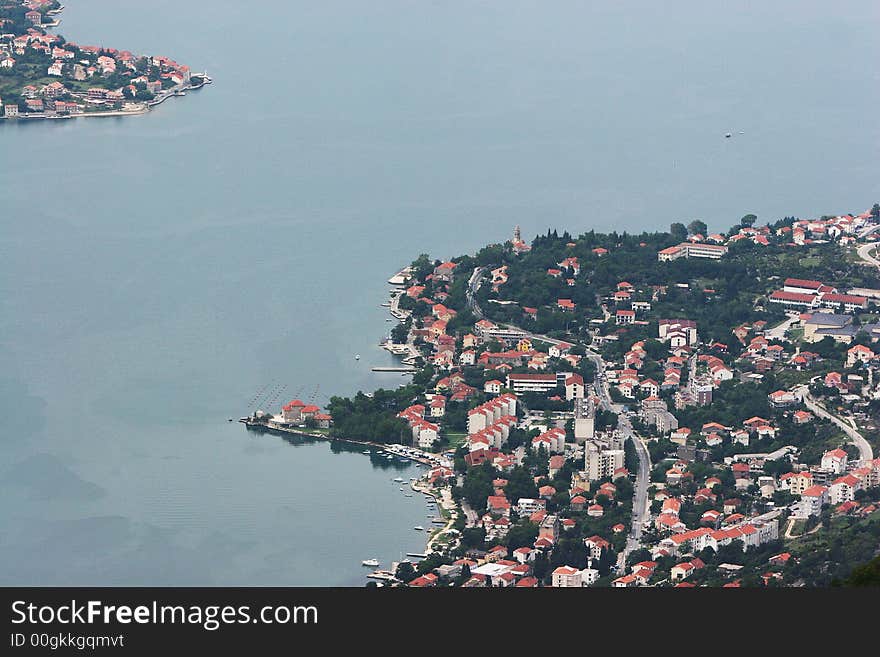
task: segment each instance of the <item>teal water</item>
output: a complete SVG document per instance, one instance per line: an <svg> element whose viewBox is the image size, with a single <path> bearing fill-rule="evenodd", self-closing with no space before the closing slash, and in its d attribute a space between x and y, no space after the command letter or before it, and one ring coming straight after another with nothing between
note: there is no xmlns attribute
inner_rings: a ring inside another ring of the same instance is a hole
<svg viewBox="0 0 880 657"><path fill-rule="evenodd" d="M524 3L303 3L163 0L120 7L109 0L68 0L60 31L72 40L171 56L213 76L216 84L137 118L0 124L0 416L0 584L75 584L362 585L361 559L376 556L386 563L424 544L412 525L426 523L424 504L397 491L393 473L359 453L334 453L327 443L295 445L276 437L251 435L227 419L248 412L248 403L265 385L286 385L285 397L316 397L402 383L400 376L371 374L369 367L393 362L376 344L389 327L383 308L389 275L422 251L442 258L505 239L519 223L527 236L554 227L581 231L663 229L672 221L700 218L723 230L748 211L768 219L863 210L879 199L880 87L877 2L754 2L741 10L715 2Z"/></svg>

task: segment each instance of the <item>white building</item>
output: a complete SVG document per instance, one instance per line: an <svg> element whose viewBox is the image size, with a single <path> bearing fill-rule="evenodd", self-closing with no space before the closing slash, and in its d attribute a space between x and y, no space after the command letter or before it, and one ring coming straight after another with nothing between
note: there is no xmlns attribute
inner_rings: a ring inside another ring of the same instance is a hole
<svg viewBox="0 0 880 657"><path fill-rule="evenodd" d="M537 512L546 510L546 500L542 499L520 498L517 503L517 514L521 517L525 517Z"/></svg>
<svg viewBox="0 0 880 657"><path fill-rule="evenodd" d="M795 512L797 516L806 518L820 515L823 506L829 502L828 490L825 486L815 485L803 491L800 501L796 505L796 510Z"/></svg>
<svg viewBox="0 0 880 657"><path fill-rule="evenodd" d="M581 375L577 374L573 374L565 379L566 400L570 401L574 399L579 399L584 397L585 391L584 381Z"/></svg>
<svg viewBox="0 0 880 657"><path fill-rule="evenodd" d="M595 434L595 405L591 399L587 398L581 398L575 400L574 412L575 416L574 429L575 443L581 444L588 440L593 438Z"/></svg>
<svg viewBox="0 0 880 657"><path fill-rule="evenodd" d="M680 319L660 319L658 322L658 336L661 341L668 341L672 347L696 344L698 340L697 327L696 322L692 320ZM674 342L678 344L671 344Z"/></svg>
<svg viewBox="0 0 880 657"><path fill-rule="evenodd" d="M854 500L855 492L863 488L863 482L857 477L851 474L847 474L835 480L830 487L829 493L830 503L834 505Z"/></svg>
<svg viewBox="0 0 880 657"><path fill-rule="evenodd" d="M585 456L585 462L584 471L589 481L593 481L603 478L612 478L615 471L624 466L624 450L619 446L600 439L593 439L584 442Z"/></svg>
<svg viewBox="0 0 880 657"><path fill-rule="evenodd" d="M559 382L558 378L556 374L528 374L508 374L506 388L513 390L517 395L526 392L541 392L546 393L555 389Z"/></svg>
<svg viewBox="0 0 880 657"><path fill-rule="evenodd" d="M552 578L552 586L562 588L581 588L583 585L582 572L574 567L566 566L560 566L553 571Z"/></svg>
<svg viewBox="0 0 880 657"><path fill-rule="evenodd" d="M843 474L846 470L848 459L848 454L842 449L838 448L825 453L822 457L820 465L822 469L827 470L835 474Z"/></svg>

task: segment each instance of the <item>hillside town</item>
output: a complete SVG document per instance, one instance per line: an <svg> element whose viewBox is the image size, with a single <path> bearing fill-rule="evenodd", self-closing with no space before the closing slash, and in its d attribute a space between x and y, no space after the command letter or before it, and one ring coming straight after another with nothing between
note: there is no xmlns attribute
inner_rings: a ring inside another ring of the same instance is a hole
<svg viewBox="0 0 880 657"><path fill-rule="evenodd" d="M401 562L385 579L410 586L627 587L654 586L825 586L856 565L840 555L819 561L815 546L849 531L868 538L856 558L867 562L880 547L880 445L880 344L880 275L870 253L880 224L880 206L864 212L806 220L788 218L759 228L748 214L726 234L708 234L701 221L650 236L548 234L527 245L516 228L512 239L469 256L443 261L422 256L398 275L390 306L399 323L384 346L419 366L411 385L329 405L333 415L320 414L331 435L346 435L379 395L383 407L397 406L386 440L443 455L451 467L433 467L424 482L453 501L449 524L431 538L432 552L419 563Z"/></svg>
<svg viewBox="0 0 880 657"><path fill-rule="evenodd" d="M75 116L141 113L175 95L185 95L187 90L195 89L211 82L207 75L193 73L189 67L164 56L145 56L109 47L74 43L48 30L59 24L57 16L63 8L57 0L5 0L0 6L0 118L9 119L66 118Z"/></svg>

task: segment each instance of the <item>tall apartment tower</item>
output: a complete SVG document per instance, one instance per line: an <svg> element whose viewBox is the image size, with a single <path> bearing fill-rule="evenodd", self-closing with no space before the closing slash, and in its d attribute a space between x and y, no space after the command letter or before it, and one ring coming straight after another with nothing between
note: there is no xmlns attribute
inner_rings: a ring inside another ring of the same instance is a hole
<svg viewBox="0 0 880 657"><path fill-rule="evenodd" d="M586 441L593 438L595 434L595 405L591 399L587 398L580 398L575 399L574 412L575 416L574 429L575 443L582 444Z"/></svg>

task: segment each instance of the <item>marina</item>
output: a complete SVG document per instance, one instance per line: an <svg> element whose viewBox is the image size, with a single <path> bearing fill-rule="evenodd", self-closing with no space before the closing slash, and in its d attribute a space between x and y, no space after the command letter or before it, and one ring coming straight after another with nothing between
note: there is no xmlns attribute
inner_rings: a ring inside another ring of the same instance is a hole
<svg viewBox="0 0 880 657"><path fill-rule="evenodd" d="M363 450L363 454L371 456L375 454L389 460L411 461L417 463L420 467L431 466L453 467L450 454L435 454L398 444L384 444L347 438L331 437L326 434L309 431L302 427L286 424L263 417L258 418L251 416L239 418L239 422L245 425L248 430L278 434L289 434L319 440L338 441L372 447L376 450ZM406 481L400 478L400 482Z"/></svg>

